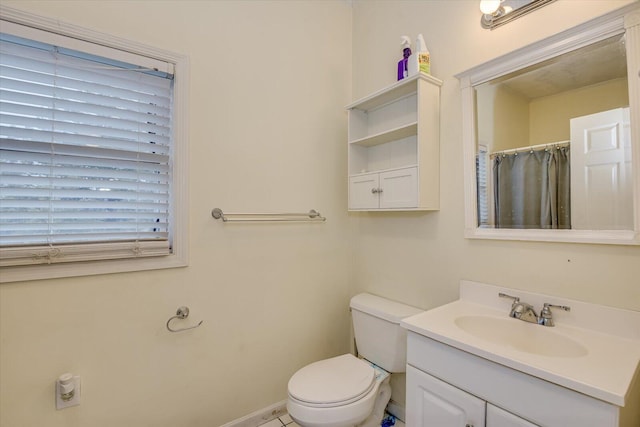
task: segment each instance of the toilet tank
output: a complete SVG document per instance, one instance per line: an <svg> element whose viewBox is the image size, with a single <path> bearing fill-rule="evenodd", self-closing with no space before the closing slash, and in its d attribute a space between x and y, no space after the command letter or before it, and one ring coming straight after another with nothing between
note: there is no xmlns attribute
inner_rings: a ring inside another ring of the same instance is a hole
<svg viewBox="0 0 640 427"><path fill-rule="evenodd" d="M420 309L370 294L364 293L352 297L350 304L355 337L358 354L389 372L396 373L406 371L406 330L400 326L400 321L404 318L421 313Z"/></svg>

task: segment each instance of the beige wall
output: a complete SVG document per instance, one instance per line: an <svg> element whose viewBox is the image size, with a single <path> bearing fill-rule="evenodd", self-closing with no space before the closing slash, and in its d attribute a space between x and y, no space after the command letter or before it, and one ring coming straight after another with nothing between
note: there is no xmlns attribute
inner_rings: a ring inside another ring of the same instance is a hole
<svg viewBox="0 0 640 427"><path fill-rule="evenodd" d="M496 94L496 85L485 84L477 87L475 92L476 108L476 132L478 144L487 146L489 151L492 151L495 139L494 128L491 124L494 123L495 117L493 106Z"/></svg>
<svg viewBox="0 0 640 427"><path fill-rule="evenodd" d="M476 0L444 1L363 1L354 3L353 20L353 97L358 98L393 82L395 65L400 57L400 36L406 34L413 37L422 32L431 54L432 74L443 80L441 104L441 209L437 212L408 214L388 213L351 215L354 238L352 245L355 257L350 276L357 290L366 290L426 308L436 306L457 299L459 279L468 279L636 310L640 310L640 248L600 245L470 240L463 238L464 216L460 87L455 75L476 65L630 3L631 1L559 0L493 31L482 29Z"/></svg>
<svg viewBox="0 0 640 427"><path fill-rule="evenodd" d="M190 151L190 267L182 269L0 285L0 426L5 427L170 427L215 427L285 399L287 381L293 372L309 362L349 350L348 221L346 210L346 115L343 107L350 102L351 32L351 9L345 2L127 1L2 1L7 5L191 56L191 85L189 109ZM224 225L209 214L215 206L227 211L306 211L314 207L329 219L325 224ZM82 405L60 411L54 410L54 380L66 370L82 376ZM164 324L181 304L191 307L190 320L205 320L200 329L180 334L168 333Z"/></svg>
<svg viewBox="0 0 640 427"><path fill-rule="evenodd" d="M570 140L570 119L616 108L629 107L628 88L627 79L617 79L608 82L533 100L530 105L530 133L531 145Z"/></svg>
<svg viewBox="0 0 640 427"><path fill-rule="evenodd" d="M288 376L305 363L349 350L348 297L362 289L428 309L455 299L462 278L640 310L640 248L610 246L483 241L463 239L463 207L461 109L456 73L623 5L630 1L560 0L495 31L481 30L477 1L355 1L352 9L343 1L294 2L46 1L6 1L2 3L189 55L192 69L190 112L191 151L190 266L185 269L0 285L0 426L28 426L216 426L286 398ZM443 80L441 126L441 211L428 213L346 214L346 116L343 108L351 101L392 83L400 53L400 35L423 33L431 53L433 74ZM326 224L283 226L226 226L212 220L208 212L217 206L230 211L319 209L329 219ZM53 381L66 370L83 376L83 405L62 411L53 409ZM169 334L163 324L179 305L189 305L194 320L204 319L203 327L187 334Z"/></svg>
<svg viewBox="0 0 640 427"><path fill-rule="evenodd" d="M529 123L530 105L529 100L520 94L503 85L497 85L492 106L494 120L488 123L480 122L481 118L478 118L478 124L479 128L486 127L491 128L494 135L493 146L489 149L490 152L503 150L525 146L529 145ZM482 108L479 104L478 109Z"/></svg>
<svg viewBox="0 0 640 427"><path fill-rule="evenodd" d="M627 78L613 80L590 86L532 100L499 84L495 85L488 83L480 85L476 90L477 108L477 130L479 143L488 146L490 152L569 140L570 134L569 119L612 109L629 106Z"/></svg>

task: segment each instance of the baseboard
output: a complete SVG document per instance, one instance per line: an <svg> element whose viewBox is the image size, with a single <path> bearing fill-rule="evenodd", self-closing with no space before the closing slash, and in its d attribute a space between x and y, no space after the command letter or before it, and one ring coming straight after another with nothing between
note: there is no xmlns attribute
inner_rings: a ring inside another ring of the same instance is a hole
<svg viewBox="0 0 640 427"><path fill-rule="evenodd" d="M388 404L386 408L387 411L398 419L404 422L405 422L405 407L400 405L396 402L392 400L388 403Z"/></svg>
<svg viewBox="0 0 640 427"><path fill-rule="evenodd" d="M268 407L261 409L243 417L232 421L220 427L256 427L278 417L287 414L286 405L286 400L283 400Z"/></svg>

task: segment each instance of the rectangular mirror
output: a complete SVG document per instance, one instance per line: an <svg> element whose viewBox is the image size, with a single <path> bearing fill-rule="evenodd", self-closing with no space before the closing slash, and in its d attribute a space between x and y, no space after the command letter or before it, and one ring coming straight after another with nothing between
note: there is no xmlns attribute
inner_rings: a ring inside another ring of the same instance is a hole
<svg viewBox="0 0 640 427"><path fill-rule="evenodd" d="M640 107L638 74L640 43L639 4L635 4L479 66L459 75L463 99L464 140L465 153L466 237L481 238L627 244L640 244L639 227L640 153L638 111Z"/></svg>

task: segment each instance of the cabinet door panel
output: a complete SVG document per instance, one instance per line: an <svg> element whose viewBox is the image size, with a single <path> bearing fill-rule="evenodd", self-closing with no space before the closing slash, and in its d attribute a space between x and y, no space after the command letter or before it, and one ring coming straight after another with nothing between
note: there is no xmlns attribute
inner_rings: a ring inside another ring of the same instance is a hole
<svg viewBox="0 0 640 427"><path fill-rule="evenodd" d="M538 427L538 426L517 416L499 408L490 404L487 404L487 427Z"/></svg>
<svg viewBox="0 0 640 427"><path fill-rule="evenodd" d="M417 207L418 203L418 186L417 167L403 169L380 173L380 187L382 191L380 194L380 208L406 208Z"/></svg>
<svg viewBox="0 0 640 427"><path fill-rule="evenodd" d="M377 191L379 187L379 176L376 172L372 174L360 175L349 178L349 209L375 209L379 207L379 196ZM374 188L377 192L373 192Z"/></svg>
<svg viewBox="0 0 640 427"><path fill-rule="evenodd" d="M407 382L406 423L407 427L462 427L466 426L481 427L485 426L485 402L480 399L429 375L410 366L407 366Z"/></svg>

